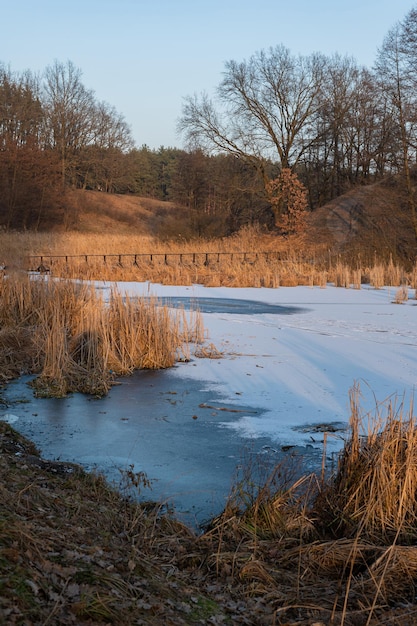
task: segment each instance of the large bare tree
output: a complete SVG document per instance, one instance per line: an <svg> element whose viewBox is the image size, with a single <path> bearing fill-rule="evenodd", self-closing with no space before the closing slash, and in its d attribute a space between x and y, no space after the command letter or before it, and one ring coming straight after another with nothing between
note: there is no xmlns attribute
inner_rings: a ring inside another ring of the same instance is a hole
<svg viewBox="0 0 417 626"><path fill-rule="evenodd" d="M98 102L92 107L90 123L91 127L91 140L81 148L77 161L79 178L78 184L84 187L90 186L108 192L118 191L120 187L125 187L125 177L132 174L126 170L130 169L125 154L134 147L130 129L123 116L115 110L115 108L104 102Z"/></svg>
<svg viewBox="0 0 417 626"><path fill-rule="evenodd" d="M294 168L312 142L310 131L319 106L326 59L317 53L308 57L294 57L286 47L278 46L267 51L258 52L248 60L242 62L230 61L226 63L224 78L218 88L216 106L206 94L186 98L178 129L184 133L189 144L213 152L229 152L254 164L265 178L264 163L266 159L278 160L282 168Z"/></svg>
<svg viewBox="0 0 417 626"><path fill-rule="evenodd" d="M70 60L66 64L55 61L54 65L47 67L45 72L44 95L44 103L46 114L46 121L51 147L59 153L61 161L62 182L64 186L67 182L73 182L77 151L90 143L93 137L92 121L94 108L94 99L93 92L85 88L81 80L82 72Z"/></svg>
<svg viewBox="0 0 417 626"><path fill-rule="evenodd" d="M46 124L51 148L60 154L63 185L84 186L90 185L108 191L114 191L114 180L123 176L124 160L123 155L134 146L130 129L123 117L115 108L104 102L97 102L93 91L85 88L82 81L82 71L69 61L65 64L57 62L46 68L44 82L44 103Z"/></svg>

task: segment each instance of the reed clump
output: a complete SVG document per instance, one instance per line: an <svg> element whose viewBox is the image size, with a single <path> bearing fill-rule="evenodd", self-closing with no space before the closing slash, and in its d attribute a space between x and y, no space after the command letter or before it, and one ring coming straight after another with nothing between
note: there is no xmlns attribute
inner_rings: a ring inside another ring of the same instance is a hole
<svg viewBox="0 0 417 626"><path fill-rule="evenodd" d="M417 577L417 431L412 402L407 412L404 403L392 398L376 406L374 414L363 413L360 407L360 388L355 385L351 392L351 412L348 436L335 469L324 476L304 475L294 464L298 457L290 454L285 462L274 468L268 479L258 482L258 473L252 471L236 484L223 514L214 520L199 540L202 552L210 554L206 564L220 579L236 585L245 596L260 598L271 610L271 623L319 623L349 626L375 626L382 623L415 623L415 581Z"/></svg>
<svg viewBox="0 0 417 626"><path fill-rule="evenodd" d="M360 414L358 398L359 389L355 387L351 393L351 411L350 426L351 436L340 458L337 475L328 488L323 491L322 497L330 516L328 527L334 529L334 533L346 536L355 536L359 533L364 538L375 543L383 544L395 541L409 544L417 541L417 430L412 403L407 413L402 402L397 407L395 399L389 399L376 407L376 413L372 417Z"/></svg>
<svg viewBox="0 0 417 626"><path fill-rule="evenodd" d="M3 377L7 378L23 373L33 373L37 375L32 384L38 395L62 397L73 390L101 396L107 393L116 376L126 375L137 369L155 369L171 367L176 361L189 359L189 344L204 341L200 312L195 311L186 316L184 311L177 311L162 305L154 298L125 298L114 288L107 303L98 291L88 285L61 280L32 280L24 275L10 276L0 281L0 344L3 348L0 365L4 365Z"/></svg>
<svg viewBox="0 0 417 626"><path fill-rule="evenodd" d="M35 363L36 354L32 340L30 328L18 327L10 324L6 324L0 328L0 383L6 382L21 375L23 373L33 370Z"/></svg>

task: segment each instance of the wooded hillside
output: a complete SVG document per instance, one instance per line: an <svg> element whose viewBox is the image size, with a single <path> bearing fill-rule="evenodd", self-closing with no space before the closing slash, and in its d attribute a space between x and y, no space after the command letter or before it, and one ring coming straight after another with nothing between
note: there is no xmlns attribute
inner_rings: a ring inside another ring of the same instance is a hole
<svg viewBox="0 0 417 626"><path fill-rule="evenodd" d="M20 74L0 65L0 227L6 230L75 230L87 227L89 212L96 212L96 229L115 218L119 227L143 227L157 237L225 237L248 225L258 225L281 237L287 236L294 216L291 194L283 194L283 181L290 181L293 191L298 188L298 206L307 209L308 238L324 238L329 245L382 246L410 258L417 243L417 201L413 168L416 161L417 129L417 9L412 9L385 37L372 70L359 66L354 59L317 53L297 57L281 45L255 53L247 61L226 63L216 102L203 95L186 99L180 123L187 149L135 147L127 121L109 104L97 101L94 93L83 84L81 70L70 63L55 62L39 76L29 71Z"/></svg>

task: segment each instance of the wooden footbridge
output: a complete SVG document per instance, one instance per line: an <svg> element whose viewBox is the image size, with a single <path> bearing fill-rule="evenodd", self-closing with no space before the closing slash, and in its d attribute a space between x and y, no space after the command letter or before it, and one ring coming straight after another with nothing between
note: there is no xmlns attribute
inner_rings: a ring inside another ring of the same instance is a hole
<svg viewBox="0 0 417 626"><path fill-rule="evenodd" d="M35 271L47 274L53 270L53 266L91 264L97 267L101 263L105 266L125 268L134 266L139 267L146 265L182 265L207 266L227 261L231 262L254 263L261 259L267 262L274 260L284 261L279 252L273 251L243 252L231 251L233 252L184 252L121 254L94 254L72 255L33 255L28 257L29 271Z"/></svg>

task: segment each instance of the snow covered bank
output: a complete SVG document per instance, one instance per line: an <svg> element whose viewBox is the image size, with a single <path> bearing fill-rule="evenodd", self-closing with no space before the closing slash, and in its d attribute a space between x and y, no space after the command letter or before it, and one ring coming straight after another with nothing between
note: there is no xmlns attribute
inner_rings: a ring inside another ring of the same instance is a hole
<svg viewBox="0 0 417 626"><path fill-rule="evenodd" d="M267 436L284 444L303 444L313 439L308 425L347 422L349 415L349 391L355 382L359 383L363 394L362 407L373 410L376 400L381 402L393 394L407 397L413 394L417 378L417 300L411 299L401 304L394 304L397 288L374 289L368 285L359 290L338 288L298 287L271 289L210 288L196 285L191 287L166 286L144 283L119 283L118 289L132 295L154 295L165 298L189 297L193 299L218 298L250 300L275 305L296 307L300 311L292 315L232 313L203 313L203 319L209 339L224 356L218 359L197 359L176 368L176 374L206 381L206 387L214 386L228 401L266 409L262 416L244 415L227 426L252 437ZM339 445L335 436L334 445Z"/></svg>

